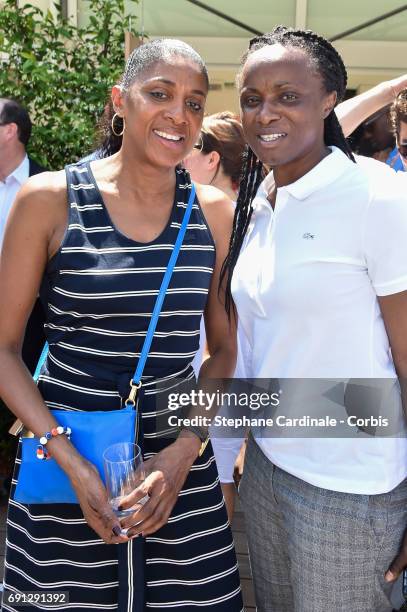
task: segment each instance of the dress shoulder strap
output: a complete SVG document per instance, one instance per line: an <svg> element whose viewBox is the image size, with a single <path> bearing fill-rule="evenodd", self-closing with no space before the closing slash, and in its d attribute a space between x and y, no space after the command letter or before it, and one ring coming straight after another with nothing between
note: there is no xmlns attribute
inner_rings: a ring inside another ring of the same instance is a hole
<svg viewBox="0 0 407 612"><path fill-rule="evenodd" d="M89 167L89 162L67 165L65 169L66 174L69 211L69 219L70 229L76 229L88 232L93 232L105 230L112 231L110 220L107 216L96 184Z"/></svg>

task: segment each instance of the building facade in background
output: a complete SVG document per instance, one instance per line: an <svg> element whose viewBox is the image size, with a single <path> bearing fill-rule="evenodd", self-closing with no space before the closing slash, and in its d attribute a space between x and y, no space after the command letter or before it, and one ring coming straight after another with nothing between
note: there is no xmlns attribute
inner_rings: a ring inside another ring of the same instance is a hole
<svg viewBox="0 0 407 612"><path fill-rule="evenodd" d="M234 82L240 59L255 31L268 31L279 24L312 29L326 37L331 38L396 10L400 7L400 0L343 0L339 3L320 0L259 0L253 2L246 0L205 0L202 4L226 16L216 15L195 4L193 0L140 0L133 10L138 29L141 30L143 20L145 33L152 38L163 36L180 38L191 44L205 59L210 73L211 87L207 108L208 114L226 109L238 111L238 102ZM374 24L340 38L334 43L344 59L349 75L348 87L356 93L360 93L381 81L395 77L407 71L407 11L388 16ZM62 0L61 5L66 15L74 22L81 25L89 18L89 7L86 0ZM44 10L54 10L54 0L30 0ZM227 21L227 16L242 23L246 28ZM133 5L127 1L127 8Z"/></svg>

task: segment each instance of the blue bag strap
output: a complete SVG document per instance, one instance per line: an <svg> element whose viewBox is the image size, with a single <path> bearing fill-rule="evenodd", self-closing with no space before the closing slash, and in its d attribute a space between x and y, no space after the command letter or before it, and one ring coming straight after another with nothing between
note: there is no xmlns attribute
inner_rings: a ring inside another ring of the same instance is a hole
<svg viewBox="0 0 407 612"><path fill-rule="evenodd" d="M187 207L185 211L182 223L178 232L177 238L166 269L155 304L136 370L130 382L131 386L131 391L128 399L125 404L135 404L135 398L137 391L141 385L141 380L158 321L162 306L172 275L184 238L195 198L195 186L192 182ZM44 346L33 377L36 383L48 353L49 347L47 341Z"/></svg>
<svg viewBox="0 0 407 612"><path fill-rule="evenodd" d="M165 296L182 244L190 217L195 197L195 185L191 183L191 190L187 206L179 232L165 272L153 311L148 329L136 369L131 382L133 383L135 387L139 387L141 382L142 375L154 335Z"/></svg>
<svg viewBox="0 0 407 612"><path fill-rule="evenodd" d="M48 342L45 342L45 343L43 348L39 359L33 376L34 381L37 382L43 365L47 357L48 351L49 351L49 347Z"/></svg>

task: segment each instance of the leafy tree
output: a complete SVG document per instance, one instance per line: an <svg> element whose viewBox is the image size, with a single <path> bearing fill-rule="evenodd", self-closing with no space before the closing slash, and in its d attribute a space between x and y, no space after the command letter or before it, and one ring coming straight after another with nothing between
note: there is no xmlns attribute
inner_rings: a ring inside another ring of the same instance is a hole
<svg viewBox="0 0 407 612"><path fill-rule="evenodd" d="M19 7L17 0L5 0L0 11L0 97L12 97L20 100L28 109L34 125L29 150L37 161L51 169L60 169L66 164L83 156L92 149L94 142L95 126L104 108L109 88L117 80L123 69L124 59L124 33L130 22L123 0L86 0L90 17L86 27L77 27L62 17L60 10L56 17L49 11L45 14L39 9L29 4ZM130 25L133 35L138 33ZM139 0L129 0L134 4Z"/></svg>

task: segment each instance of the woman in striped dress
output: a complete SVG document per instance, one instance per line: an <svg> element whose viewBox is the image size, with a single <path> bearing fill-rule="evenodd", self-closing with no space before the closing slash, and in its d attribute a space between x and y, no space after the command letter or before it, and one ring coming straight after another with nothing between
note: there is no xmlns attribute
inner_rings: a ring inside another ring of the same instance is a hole
<svg viewBox="0 0 407 612"><path fill-rule="evenodd" d="M0 393L10 407L38 437L56 425L49 408L76 410L118 410L129 391L129 381L137 362L158 291L184 213L190 190L189 174L176 168L198 139L208 85L207 71L201 59L187 44L169 40L150 42L134 51L128 62L122 82L111 91L116 115L113 130L124 130L121 150L110 158L67 167L66 172L42 175L23 187L10 220L1 260L0 349ZM200 439L194 432L183 429L175 441L159 436L164 424L155 417L170 412L159 401L163 389L180 390L194 378L191 362L199 344L199 322L204 310L212 357L206 362L203 377L230 377L235 362L235 339L218 292L219 271L228 248L227 231L234 215L229 201L214 188L198 187L191 217L163 307L143 377L143 391L140 402L147 474L144 491L151 496L139 514L140 525L121 535L120 524L107 503L106 492L93 467L80 456L64 435L49 441L51 453L70 478L81 505L24 505L12 500L18 476L18 457L9 508L5 582L7 591L69 591L70 602L55 609L82 612L89 609L139 612L143 608L154 610L212 610L220 612L240 612L242 608L239 579L233 544L210 443L199 459ZM37 390L18 353L26 319L39 288L47 311L47 333L50 350ZM145 536L143 567L134 564L135 550L140 550L138 534ZM135 582L143 571L145 602L141 605ZM30 609L3 602L4 611ZM49 609L45 603L36 608Z"/></svg>

